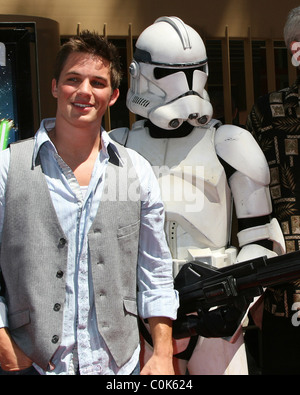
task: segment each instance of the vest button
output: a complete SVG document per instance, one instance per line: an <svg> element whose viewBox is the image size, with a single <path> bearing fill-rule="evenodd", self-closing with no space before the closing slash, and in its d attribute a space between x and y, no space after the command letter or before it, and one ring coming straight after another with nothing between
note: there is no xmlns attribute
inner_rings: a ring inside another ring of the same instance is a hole
<svg viewBox="0 0 300 395"><path fill-rule="evenodd" d="M59 311L61 309L61 305L58 303L56 303L53 308L54 311Z"/></svg>
<svg viewBox="0 0 300 395"><path fill-rule="evenodd" d="M63 276L63 271L62 270L58 270L56 274L57 279L58 278L62 278Z"/></svg>
<svg viewBox="0 0 300 395"><path fill-rule="evenodd" d="M60 247L64 247L67 242L65 238L60 238L58 246Z"/></svg>
<svg viewBox="0 0 300 395"><path fill-rule="evenodd" d="M56 344L58 342L59 338L59 336L55 335L53 336L51 342L52 340L52 343Z"/></svg>

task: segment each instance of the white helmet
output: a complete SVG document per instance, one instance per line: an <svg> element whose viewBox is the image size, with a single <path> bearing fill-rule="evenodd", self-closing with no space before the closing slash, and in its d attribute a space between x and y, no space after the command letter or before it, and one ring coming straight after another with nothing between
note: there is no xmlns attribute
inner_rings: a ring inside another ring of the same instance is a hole
<svg viewBox="0 0 300 395"><path fill-rule="evenodd" d="M197 32L177 17L161 17L141 33L137 41L133 60L130 66L130 88L127 95L127 107L132 112L150 120L155 125L163 129L177 129L185 120L194 126L203 125L210 121L213 112L208 95L204 88L207 80L208 70L206 51L203 41Z"/></svg>

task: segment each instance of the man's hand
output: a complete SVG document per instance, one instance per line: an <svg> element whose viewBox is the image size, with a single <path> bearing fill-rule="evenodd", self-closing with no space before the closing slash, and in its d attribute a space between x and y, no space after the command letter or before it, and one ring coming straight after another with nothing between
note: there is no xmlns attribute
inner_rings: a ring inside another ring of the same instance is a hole
<svg viewBox="0 0 300 395"><path fill-rule="evenodd" d="M152 338L154 346L153 353L151 357L147 362L141 371L140 375L174 375L173 360L172 330L172 320L164 317L154 317L148 319L150 327L150 331Z"/></svg>
<svg viewBox="0 0 300 395"><path fill-rule="evenodd" d="M31 366L32 362L15 343L10 336L7 328L0 328L0 364L2 369L6 371L16 371L25 369Z"/></svg>

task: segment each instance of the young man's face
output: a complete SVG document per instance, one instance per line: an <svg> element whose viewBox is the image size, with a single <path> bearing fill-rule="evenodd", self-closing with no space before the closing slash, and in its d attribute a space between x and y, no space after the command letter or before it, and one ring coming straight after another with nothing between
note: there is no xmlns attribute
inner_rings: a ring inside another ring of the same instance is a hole
<svg viewBox="0 0 300 395"><path fill-rule="evenodd" d="M72 53L69 56L61 72L58 83L54 78L52 82L52 94L57 100L57 117L61 117L67 122L75 127L90 127L94 126L100 128L102 118L107 108L115 103L119 95L119 89L112 91L109 64L107 60L84 53Z"/></svg>

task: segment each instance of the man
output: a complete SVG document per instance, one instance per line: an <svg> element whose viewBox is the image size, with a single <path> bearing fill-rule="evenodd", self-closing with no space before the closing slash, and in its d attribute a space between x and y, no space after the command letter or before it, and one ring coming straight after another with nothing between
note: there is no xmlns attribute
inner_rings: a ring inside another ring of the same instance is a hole
<svg viewBox="0 0 300 395"><path fill-rule="evenodd" d="M172 374L172 323L178 307L177 294L174 290L170 255L164 237L163 225L164 215L157 182L149 164L139 155L112 142L101 126L102 118L107 108L115 103L119 95L120 67L116 48L94 33L84 32L63 45L58 55L51 92L57 100L56 119L44 120L34 139L12 145L10 149L3 152L0 158L1 242L1 269L3 277L0 330L0 361L3 374L11 372L35 374L136 374L139 358L139 338L137 315L148 319L155 348L153 357L140 374Z"/></svg>
<svg viewBox="0 0 300 395"><path fill-rule="evenodd" d="M272 211L269 195L269 172L265 158L257 143L246 130L232 125L221 125L219 121L212 119L213 110L205 89L208 73L206 50L203 41L197 32L177 17L161 17L143 31L137 40L135 53L130 68L131 80L127 98L127 106L134 113L144 118L134 123L130 131L124 128L110 132L111 137L142 154L156 170L166 211L165 231L173 259L174 277L184 264L193 260L199 260L214 267L219 268L260 256L281 254L285 249L282 234L276 219L269 216ZM203 336L187 338L176 340L176 373L185 374L187 368L190 374L248 374L248 368L242 330L241 326L230 342L223 338L221 330L218 336L209 336L207 331ZM240 249L237 256L237 249L231 246L232 200L234 204L239 224L238 236ZM218 332L214 321L211 332ZM146 352L144 361L152 354Z"/></svg>
<svg viewBox="0 0 300 395"><path fill-rule="evenodd" d="M270 168L271 180L270 188L273 206L277 217L282 227L288 253L299 249L300 229L299 184L300 177L299 144L300 127L299 116L300 112L299 101L300 81L298 77L296 81L292 86L277 92L272 92L259 98L248 117L247 127L257 140L261 147L267 159ZM299 359L300 345L297 312L300 300L300 292L299 281L282 285L266 290L264 297L264 311L262 332L263 354L263 365L262 370L264 374L300 374ZM288 50L292 55L292 63L299 68L299 55L298 51L300 38L300 6L289 13L284 29L284 38Z"/></svg>

